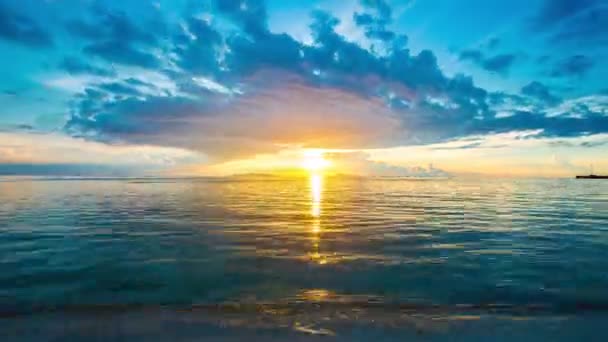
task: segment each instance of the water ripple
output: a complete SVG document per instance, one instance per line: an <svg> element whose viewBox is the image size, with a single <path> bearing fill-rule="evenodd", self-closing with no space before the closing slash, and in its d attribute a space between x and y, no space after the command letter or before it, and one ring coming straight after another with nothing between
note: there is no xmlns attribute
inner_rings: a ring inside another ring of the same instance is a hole
<svg viewBox="0 0 608 342"><path fill-rule="evenodd" d="M192 179L188 180L10 180L0 182L0 303L1 307L140 304L220 303L255 298L256 302L278 302L288 299L307 300L335 298L355 303L362 298L380 298L385 303L419 303L424 306L484 306L491 302L518 308L533 303L543 308L576 307L576 303L608 302L605 290L608 286L606 249L608 244L608 183L567 180L455 180L423 181L327 178L265 181Z"/></svg>

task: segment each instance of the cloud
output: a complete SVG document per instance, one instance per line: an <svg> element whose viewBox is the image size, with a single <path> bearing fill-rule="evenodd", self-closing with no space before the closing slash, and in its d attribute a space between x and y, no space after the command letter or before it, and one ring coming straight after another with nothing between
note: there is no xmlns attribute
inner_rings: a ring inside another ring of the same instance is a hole
<svg viewBox="0 0 608 342"><path fill-rule="evenodd" d="M11 97L17 97L19 94L19 92L15 90L7 89L6 90L2 90L1 94L4 96Z"/></svg>
<svg viewBox="0 0 608 342"><path fill-rule="evenodd" d="M176 42L174 51L178 57L177 64L184 70L196 74L214 74L218 72L220 67L219 62L220 51L219 50L223 43L223 38L208 22L198 18L188 18L184 28L180 32L176 33L174 38Z"/></svg>
<svg viewBox="0 0 608 342"><path fill-rule="evenodd" d="M229 69L236 73L246 76L251 74L257 70L265 68L273 68L287 70L297 74L301 74L305 72L305 67L302 63L301 57L301 52L306 49L286 34L271 34L269 33L260 37L255 42L242 37L233 37L229 42L229 47L232 53L228 55L226 60Z"/></svg>
<svg viewBox="0 0 608 342"><path fill-rule="evenodd" d="M356 12L353 15L354 24L364 29L366 37L372 40L376 40L387 44L393 42L397 36L397 34L386 27L392 22L392 9L385 0L361 0L360 3L364 10L362 13Z"/></svg>
<svg viewBox="0 0 608 342"><path fill-rule="evenodd" d="M129 43L121 41L109 41L105 42L101 42L92 44L84 48L84 52L91 55L97 56L109 62L113 62L126 65L139 66L146 68L153 68L157 67L161 64L156 57L152 54L133 48Z"/></svg>
<svg viewBox="0 0 608 342"><path fill-rule="evenodd" d="M589 163L594 163L600 169L606 169L608 165L603 159L597 157L604 147L604 143L608 141L608 134L601 134L568 138L547 136L542 129L491 134L474 135L446 142L421 146L407 146L384 149L366 150L372 160L379 161L398 166L417 165L432 163L440 164L441 168L452 174L473 173L513 176L560 177L570 177L583 170L588 170Z"/></svg>
<svg viewBox="0 0 608 342"><path fill-rule="evenodd" d="M573 55L561 61L556 65L550 75L554 77L569 76L574 76L583 77L594 66L595 62L590 58L584 55Z"/></svg>
<svg viewBox="0 0 608 342"><path fill-rule="evenodd" d="M136 87L126 82L125 83L117 82L111 82L107 83L102 83L97 86L97 89L102 90L115 95L124 96L130 96L137 97L143 95Z"/></svg>
<svg viewBox="0 0 608 342"><path fill-rule="evenodd" d="M470 61L486 70L491 72L495 72L501 74L506 74L509 70L515 61L517 57L513 54L500 54L490 57L485 57L483 52L479 50L471 49L460 51L459 58L462 61Z"/></svg>
<svg viewBox="0 0 608 342"><path fill-rule="evenodd" d="M391 20L392 16L392 9L385 0L360 0L361 4L366 8L375 11L377 15L381 18L385 20ZM405 1L408 2L410 1Z"/></svg>
<svg viewBox="0 0 608 342"><path fill-rule="evenodd" d="M540 11L534 19L534 21L536 28L541 29L559 24L559 23L568 18L576 15L594 5L597 1L593 0L545 0L540 10Z"/></svg>
<svg viewBox="0 0 608 342"><path fill-rule="evenodd" d="M599 117L608 116L608 96L600 95L592 95L579 98L565 100L557 106L546 109L547 116L554 117L567 117L583 119L594 116Z"/></svg>
<svg viewBox="0 0 608 342"><path fill-rule="evenodd" d="M439 150L462 150L480 148L481 146L481 142L471 142L473 143L468 143L463 145L455 146L439 147L435 147L432 149ZM504 147L499 145L498 148L502 147ZM492 147L495 148L497 147Z"/></svg>
<svg viewBox="0 0 608 342"><path fill-rule="evenodd" d="M3 125L0 125L0 133L20 132L24 132L33 131L34 129L33 125L27 124L11 124L5 125L7 124Z"/></svg>
<svg viewBox="0 0 608 342"><path fill-rule="evenodd" d="M53 46L53 41L50 35L36 22L24 15L13 11L3 4L0 4L0 38L16 42L29 47L38 48L47 48Z"/></svg>
<svg viewBox="0 0 608 342"><path fill-rule="evenodd" d="M67 22L66 28L70 34L93 41L103 40L104 41L122 41L132 43L137 43L150 46L156 45L158 42L154 34L139 27L133 21L126 13L119 11L115 11L109 10L100 3L97 3L89 9L90 20L79 18Z"/></svg>
<svg viewBox="0 0 608 342"><path fill-rule="evenodd" d="M604 2L602 3L598 1L596 7L590 9L586 12L574 18L568 25L564 25L561 30L554 36L554 40L559 42L562 41L572 43L576 43L581 41L593 44L597 43L599 44L608 42L608 26L605 24L608 20L608 5Z"/></svg>
<svg viewBox="0 0 608 342"><path fill-rule="evenodd" d="M542 55L536 58L536 63L542 66L543 65L544 65L551 60L551 57L548 55Z"/></svg>
<svg viewBox="0 0 608 342"><path fill-rule="evenodd" d="M508 72L508 71L514 62L516 58L516 56L512 54L501 54L485 59L482 64L483 68L491 72L504 73Z"/></svg>
<svg viewBox="0 0 608 342"><path fill-rule="evenodd" d="M528 130L539 129L543 130L542 136L557 137L573 137L597 134L608 132L608 117L594 112L585 111L583 115L573 117L571 116L551 116L534 114L529 112L519 112L515 113L511 116L499 118L485 122L481 122L471 131L476 131L480 134L487 134L490 132L501 133L519 130Z"/></svg>
<svg viewBox="0 0 608 342"><path fill-rule="evenodd" d="M55 50L42 54L17 48L15 56L31 54L16 64L14 79L25 82L5 85L1 95L17 112L4 129L16 131L21 112L51 112L58 118L67 117L62 132L80 141L117 145L149 145L195 151L220 162L278 151L290 146L358 149L366 147L429 146L484 135L507 134L514 131L542 130L529 139L588 137L608 132L607 102L601 94L588 91L599 87L599 79L605 72L602 62L605 1L541 1L541 9L532 19L531 29L540 36L523 42L522 49L544 57L530 60L511 48L519 32L476 32L477 45L466 45L472 36L459 29L426 33L424 25L411 33L415 43L397 29L409 15L424 15L425 5L404 13L389 0L357 0L340 7L307 4L309 9L333 8L333 12L314 10L309 19L297 24L281 16L301 11L303 4L266 7L262 0L211 0L162 3L162 10L145 2L97 1L50 1L44 11L32 11L29 6L0 6L0 36L14 46L49 47L54 43ZM429 37L440 38L448 34L472 49L459 51L458 59L477 66L472 71L487 87L455 69L464 66L440 52L424 49ZM432 153L489 150L489 146L474 141L455 146L440 146ZM24 98L37 95L40 91L49 92L49 107L41 108ZM562 43L581 42L579 46L552 46L550 58L540 43L539 37ZM294 32L293 24L306 39L299 40L282 32ZM64 31L53 40L50 34L59 24ZM571 85L577 78L588 77L579 88ZM508 81L487 74L513 75ZM23 123L30 124L37 119L24 116ZM546 79L527 79L532 74ZM497 151L502 147L497 143L491 148ZM424 161L407 165L426 165Z"/></svg>
<svg viewBox="0 0 608 342"><path fill-rule="evenodd" d="M404 177L427 178L450 177L449 173L433 166L431 162L428 167L416 166L404 166L394 165L387 162L373 160L369 153L361 151L329 152L324 155L326 159L331 161L335 168L345 170L357 170L355 171L350 171L362 176L389 177Z"/></svg>
<svg viewBox="0 0 608 342"><path fill-rule="evenodd" d="M605 23L608 18L608 4L603 0L545 0L539 12L533 19L531 28L535 31L543 33L549 32L552 41L558 43L588 43L593 44L607 41L608 27Z"/></svg>
<svg viewBox="0 0 608 342"><path fill-rule="evenodd" d="M560 102L559 98L550 93L549 89L543 84L537 81L533 81L525 86L521 89L521 93L530 96L546 103L552 105L556 104Z"/></svg>
<svg viewBox="0 0 608 342"><path fill-rule="evenodd" d="M95 66L85 62L80 59L76 57L66 57L59 65L60 68L64 70L73 75L89 75L100 76L104 77L115 76L115 71Z"/></svg>
<svg viewBox="0 0 608 342"><path fill-rule="evenodd" d="M582 142L580 145L580 146L589 148L593 148L603 146L608 145L608 140L603 140L605 141L587 142Z"/></svg>
<svg viewBox="0 0 608 342"><path fill-rule="evenodd" d="M469 60L476 63L482 63L484 56L482 51L473 49L468 49L460 52L459 57L459 59L463 61L465 60Z"/></svg>
<svg viewBox="0 0 608 342"><path fill-rule="evenodd" d="M75 19L66 23L66 29L72 36L90 41L82 50L87 54L99 57L109 62L148 68L156 68L161 64L157 57L149 51L151 47L157 47L159 43L158 39L152 32L162 33L162 31L148 31L141 28L125 12L108 10L100 3L96 3L89 9L90 19Z"/></svg>
<svg viewBox="0 0 608 342"><path fill-rule="evenodd" d="M399 121L391 115L382 102L377 100L367 100L339 90L317 89L291 76L272 73L258 74L250 82L263 83L268 79L291 77L289 82L279 82L275 87L259 88L248 96L223 101L224 92L210 91L200 92L197 98L149 97L144 100L129 98L119 101L108 99L107 94L90 90L76 109L79 115L74 115L66 127L68 131L107 141L126 141L132 143L163 144L203 151L221 159L244 153L256 153L274 151L284 145L339 147L378 143L393 138L399 131Z"/></svg>
<svg viewBox="0 0 608 342"><path fill-rule="evenodd" d="M489 39L487 43L487 47L489 50L493 50L497 48L501 43L501 39L497 37L492 37L494 38Z"/></svg>
<svg viewBox="0 0 608 342"><path fill-rule="evenodd" d="M26 132L16 133L0 132L0 173L10 165L22 169L29 164L34 170L33 165L37 165L42 169L46 165L53 168L69 165L79 166L88 165L106 165L124 168L136 168L141 171L147 168L156 170L173 167L178 164L200 162L204 161L204 157L196 153L182 149L145 145L137 145L115 144L111 145L88 141L56 134L47 134Z"/></svg>
<svg viewBox="0 0 608 342"><path fill-rule="evenodd" d="M240 26L244 32L254 37L264 36L268 33L267 22L267 13L265 3L263 0L215 0L214 3L219 12L227 16Z"/></svg>
<svg viewBox="0 0 608 342"><path fill-rule="evenodd" d="M413 53L407 48L405 36L396 34L371 47L351 40L336 31L341 21L330 13L316 10L312 14L310 28L312 40L304 44L286 34L272 32L268 29L266 9L262 1L218 1L196 9L163 26L164 36L141 29L140 22L124 14L103 11L85 18L77 25L87 53L112 63L116 76L84 79L71 103L70 113L64 131L74 136L98 141L161 145L204 152L219 160L276 151L287 146L358 148L365 146L386 146L432 144L477 134L490 134L544 128L543 134L554 136L577 136L608 131L607 120L598 110L578 110L576 116L555 115L563 101L541 82L535 81L523 87L520 94L500 94L489 92L475 84L472 78L461 74L448 75L442 71L434 53L428 49ZM370 28L387 28L392 19L392 12L384 1L364 1L354 15L354 22L367 33ZM472 61L487 71L507 74L517 58L513 53L487 55L479 50L461 51L460 59ZM92 67L78 65L78 72L94 74ZM580 64L570 63L567 70L581 70ZM89 27L91 23L104 23L110 27ZM125 28L124 38L117 34L118 28ZM378 38L368 34L368 39L378 42ZM138 72L125 72L130 66ZM153 72L158 75L153 78L146 76Z"/></svg>

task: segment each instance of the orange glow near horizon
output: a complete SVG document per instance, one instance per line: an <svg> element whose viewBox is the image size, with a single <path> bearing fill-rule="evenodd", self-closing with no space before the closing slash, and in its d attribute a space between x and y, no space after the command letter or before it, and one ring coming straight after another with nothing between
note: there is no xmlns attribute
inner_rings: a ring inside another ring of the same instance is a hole
<svg viewBox="0 0 608 342"><path fill-rule="evenodd" d="M332 164L330 161L325 159L323 155L325 151L321 150L307 150L303 152L303 159L301 165L302 167L312 173L320 172L330 167Z"/></svg>

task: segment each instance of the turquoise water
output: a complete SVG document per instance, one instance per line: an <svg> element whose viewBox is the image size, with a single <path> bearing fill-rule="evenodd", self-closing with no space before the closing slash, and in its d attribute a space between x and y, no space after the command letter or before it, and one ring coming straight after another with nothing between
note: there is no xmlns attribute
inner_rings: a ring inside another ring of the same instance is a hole
<svg viewBox="0 0 608 342"><path fill-rule="evenodd" d="M23 314L103 305L107 307L142 306L209 307L217 304L236 303L286 308L311 303L327 303L341 308L362 307L383 312L409 310L443 315L482 314L488 312L534 315L576 315L608 311L608 181L483 179L413 180L349 179L314 176L308 179L276 180L146 179L104 180L3 179L0 183L0 311L4 314Z"/></svg>

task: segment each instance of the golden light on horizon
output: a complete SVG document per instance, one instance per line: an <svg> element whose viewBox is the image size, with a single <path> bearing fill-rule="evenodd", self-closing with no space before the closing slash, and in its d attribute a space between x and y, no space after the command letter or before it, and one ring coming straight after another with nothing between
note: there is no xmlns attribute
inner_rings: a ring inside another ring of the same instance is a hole
<svg viewBox="0 0 608 342"><path fill-rule="evenodd" d="M332 165L330 161L324 158L324 150L307 150L303 152L303 159L301 165L303 168L313 173L322 171L326 169Z"/></svg>

